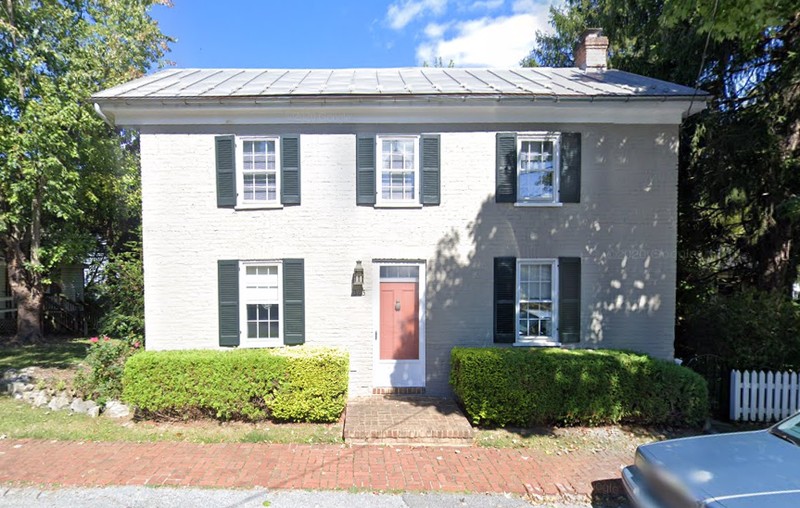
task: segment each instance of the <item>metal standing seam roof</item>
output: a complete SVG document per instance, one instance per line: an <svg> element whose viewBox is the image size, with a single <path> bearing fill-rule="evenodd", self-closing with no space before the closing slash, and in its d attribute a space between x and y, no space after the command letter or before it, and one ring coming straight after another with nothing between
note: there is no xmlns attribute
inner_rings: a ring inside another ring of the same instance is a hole
<svg viewBox="0 0 800 508"><path fill-rule="evenodd" d="M465 68L291 69L174 69L160 71L97 93L93 97L97 101L136 100L269 98L369 97L464 96L575 98L656 98L706 97L707 92L618 70L586 71L576 68L517 68L511 69Z"/></svg>

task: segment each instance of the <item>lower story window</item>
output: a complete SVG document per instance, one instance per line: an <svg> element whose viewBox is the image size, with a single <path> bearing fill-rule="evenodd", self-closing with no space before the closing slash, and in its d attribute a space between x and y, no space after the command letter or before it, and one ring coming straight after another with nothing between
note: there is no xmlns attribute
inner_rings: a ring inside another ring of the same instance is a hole
<svg viewBox="0 0 800 508"><path fill-rule="evenodd" d="M517 273L517 342L556 341L556 297L555 293L557 273L555 260L518 260Z"/></svg>
<svg viewBox="0 0 800 508"><path fill-rule="evenodd" d="M251 345L280 343L282 338L282 312L281 263L243 262L241 272L243 276L240 291L244 327L241 331L243 343L250 343Z"/></svg>

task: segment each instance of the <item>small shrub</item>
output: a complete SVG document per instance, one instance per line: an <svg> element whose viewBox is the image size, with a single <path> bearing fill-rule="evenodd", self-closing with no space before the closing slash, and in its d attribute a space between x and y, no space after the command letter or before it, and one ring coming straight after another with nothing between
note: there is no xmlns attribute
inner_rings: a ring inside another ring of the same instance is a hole
<svg viewBox="0 0 800 508"><path fill-rule="evenodd" d="M332 422L338 419L346 404L349 364L347 354L330 349L298 347L272 350L264 349L240 349L228 351L203 350L144 352L133 357L126 363L123 381L123 400L135 407L146 415L156 416L187 417L203 415L225 420L230 419Z"/></svg>
<svg viewBox="0 0 800 508"><path fill-rule="evenodd" d="M109 260L104 269L104 281L100 288L101 297L107 301L108 309L100 321L100 332L126 340L130 343L137 342L144 343L144 287L141 240L125 243L125 250L118 253L111 253Z"/></svg>
<svg viewBox="0 0 800 508"><path fill-rule="evenodd" d="M75 380L75 387L84 397L96 400L101 404L110 399L119 399L122 394L122 378L125 364L128 358L140 348L139 342L128 343L127 341L111 340L106 335L101 338L93 337L82 369L77 374Z"/></svg>
<svg viewBox="0 0 800 508"><path fill-rule="evenodd" d="M606 350L519 349L481 348L453 348L451 355L451 370L450 381L456 395L474 424L528 426L544 424L593 425L622 423L645 424L697 425L707 416L707 390L705 381L697 373L669 362L634 353Z"/></svg>

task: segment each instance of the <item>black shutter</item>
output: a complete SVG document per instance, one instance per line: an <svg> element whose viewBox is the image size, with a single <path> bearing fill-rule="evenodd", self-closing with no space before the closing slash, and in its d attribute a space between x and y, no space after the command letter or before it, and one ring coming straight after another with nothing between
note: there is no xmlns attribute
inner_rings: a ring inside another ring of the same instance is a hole
<svg viewBox="0 0 800 508"><path fill-rule="evenodd" d="M420 196L422 205L440 205L440 135L423 135L421 138L421 189Z"/></svg>
<svg viewBox="0 0 800 508"><path fill-rule="evenodd" d="M284 308L283 312L284 324L283 330L284 336L283 342L287 345L296 345L303 344L305 340L304 286L304 259L283 259L283 302Z"/></svg>
<svg viewBox="0 0 800 508"><path fill-rule="evenodd" d="M298 135L292 136L283 136L281 139L281 203L285 205L299 205L301 201L300 166L300 140Z"/></svg>
<svg viewBox="0 0 800 508"><path fill-rule="evenodd" d="M512 133L497 133L496 138L496 191L495 198L497 203L513 203L516 201L517 189L517 149L516 134Z"/></svg>
<svg viewBox="0 0 800 508"><path fill-rule="evenodd" d="M235 164L235 139L233 135L215 136L216 175L217 203L217 208L233 208L236 204L236 187Z"/></svg>
<svg viewBox="0 0 800 508"><path fill-rule="evenodd" d="M559 329L559 338L561 343L578 343L581 339L581 257L561 257L559 261L559 269L558 273L559 283L558 311Z"/></svg>
<svg viewBox="0 0 800 508"><path fill-rule="evenodd" d="M494 259L494 342L501 343L515 343L516 295L516 257L499 257Z"/></svg>
<svg viewBox="0 0 800 508"><path fill-rule="evenodd" d="M360 135L357 137L356 158L356 183L357 205L374 205L376 201L376 192L375 187L376 183L375 136L368 136Z"/></svg>
<svg viewBox="0 0 800 508"><path fill-rule="evenodd" d="M581 133L562 133L561 138L560 164L559 201L563 203L580 203L581 181Z"/></svg>
<svg viewBox="0 0 800 508"><path fill-rule="evenodd" d="M218 296L219 318L219 346L238 346L240 338L239 319L239 262L235 260L218 260Z"/></svg>

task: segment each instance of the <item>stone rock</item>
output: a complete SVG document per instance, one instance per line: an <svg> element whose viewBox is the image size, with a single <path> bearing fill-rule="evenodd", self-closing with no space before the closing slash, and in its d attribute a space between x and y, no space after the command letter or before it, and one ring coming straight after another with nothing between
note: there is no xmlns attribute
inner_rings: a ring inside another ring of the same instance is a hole
<svg viewBox="0 0 800 508"><path fill-rule="evenodd" d="M2 378L6 380L16 378L19 372L18 370L13 368L10 368L3 371Z"/></svg>
<svg viewBox="0 0 800 508"><path fill-rule="evenodd" d="M100 407L97 405L95 405L88 409L86 414L91 417L93 418L97 418L99 416L100 412Z"/></svg>
<svg viewBox="0 0 800 508"><path fill-rule="evenodd" d="M110 418L125 418L131 416L131 411L129 407L121 402L116 400L110 400L106 402L105 408L103 414Z"/></svg>
<svg viewBox="0 0 800 508"><path fill-rule="evenodd" d="M71 400L69 396L64 392L58 394L49 401L48 407L53 410L56 411L62 410L70 407Z"/></svg>
<svg viewBox="0 0 800 508"><path fill-rule="evenodd" d="M42 407L48 405L50 399L47 394L44 390L36 390L32 392L29 392L33 394L32 405L35 407Z"/></svg>
<svg viewBox="0 0 800 508"><path fill-rule="evenodd" d="M74 413L88 414L90 410L94 408L98 408L99 413L99 408L95 402L91 400L84 400L79 398L75 398L71 403L70 408Z"/></svg>

